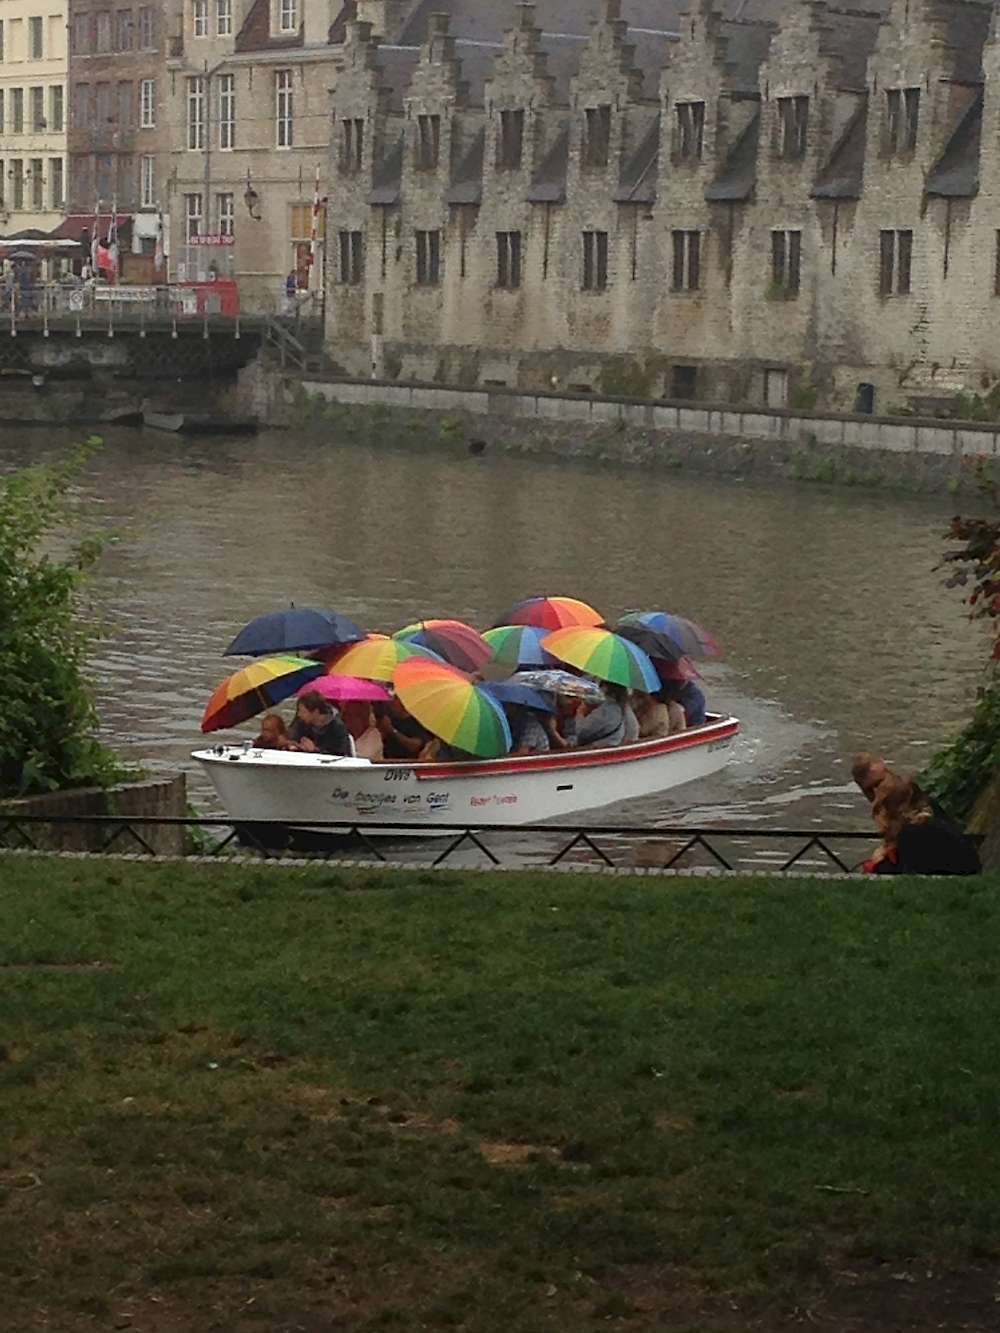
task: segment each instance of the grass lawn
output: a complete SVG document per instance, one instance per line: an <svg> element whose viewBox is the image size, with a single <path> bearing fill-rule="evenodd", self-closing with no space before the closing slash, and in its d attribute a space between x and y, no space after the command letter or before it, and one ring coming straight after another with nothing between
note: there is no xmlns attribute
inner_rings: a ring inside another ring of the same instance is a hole
<svg viewBox="0 0 1000 1333"><path fill-rule="evenodd" d="M3 1333L129 1328L138 1333L277 1333L388 1329L574 1333L593 1328L709 1333L783 1329L996 1331L1000 1318L1000 882L985 880L834 882L375 872L91 862L0 857L0 1271Z"/></svg>

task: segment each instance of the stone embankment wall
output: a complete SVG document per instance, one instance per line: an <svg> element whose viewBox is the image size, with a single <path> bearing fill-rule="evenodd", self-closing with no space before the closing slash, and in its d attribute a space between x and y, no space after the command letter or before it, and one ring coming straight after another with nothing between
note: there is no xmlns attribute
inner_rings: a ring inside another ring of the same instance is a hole
<svg viewBox="0 0 1000 1333"><path fill-rule="evenodd" d="M0 815L89 816L113 815L138 819L144 816L184 817L187 812L186 777L182 774L169 779L143 781L106 788L82 788L3 802L0 806ZM93 852L102 850L105 843L114 831L112 827L99 825L30 823L23 826L24 831L40 849L55 851ZM136 832L158 855L181 855L185 850L185 829L181 826L137 825ZM120 834L112 845L111 851L141 853L146 851L127 831Z"/></svg>
<svg viewBox="0 0 1000 1333"><path fill-rule="evenodd" d="M529 393L500 389L469 390L431 385L313 376L284 384L285 409L299 391L311 401L411 417L432 413L448 425L450 438L511 451L651 466L661 465L724 473L757 471L808 480L912 486L916 489L954 489L967 478L971 484L981 466L1000 457L1000 425L956 421L824 414L785 410L549 393Z"/></svg>

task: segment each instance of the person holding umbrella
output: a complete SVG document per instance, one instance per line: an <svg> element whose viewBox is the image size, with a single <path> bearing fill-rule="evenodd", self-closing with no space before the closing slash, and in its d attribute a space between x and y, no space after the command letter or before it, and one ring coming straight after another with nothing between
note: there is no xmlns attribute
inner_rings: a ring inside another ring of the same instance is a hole
<svg viewBox="0 0 1000 1333"><path fill-rule="evenodd" d="M289 729L289 738L304 752L343 756L350 756L352 752L351 738L337 710L317 691L313 690L301 695L298 700L295 718Z"/></svg>

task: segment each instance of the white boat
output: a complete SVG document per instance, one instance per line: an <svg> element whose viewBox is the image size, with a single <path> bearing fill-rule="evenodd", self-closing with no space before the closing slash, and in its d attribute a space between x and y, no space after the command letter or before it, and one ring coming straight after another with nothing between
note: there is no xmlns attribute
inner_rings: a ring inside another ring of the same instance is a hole
<svg viewBox="0 0 1000 1333"><path fill-rule="evenodd" d="M666 738L606 749L589 749L467 762L429 763L374 763L361 759L223 745L195 752L193 756L206 770L229 817L235 821L261 821L309 829L324 826L405 825L393 834L432 833L436 827L445 828L565 822L580 812L664 791L715 773L725 766L740 726L736 718L710 715L705 725Z"/></svg>

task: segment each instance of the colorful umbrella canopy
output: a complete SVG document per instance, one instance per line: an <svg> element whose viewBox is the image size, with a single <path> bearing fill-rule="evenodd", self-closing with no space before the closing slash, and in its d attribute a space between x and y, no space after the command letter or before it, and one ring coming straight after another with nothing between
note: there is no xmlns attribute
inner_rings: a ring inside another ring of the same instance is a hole
<svg viewBox="0 0 1000 1333"><path fill-rule="evenodd" d="M589 627L576 627L555 631L543 641L544 648L558 658L601 679L644 692L655 692L662 687L651 659L641 648L609 630Z"/></svg>
<svg viewBox="0 0 1000 1333"><path fill-rule="evenodd" d="M614 632L640 647L655 661L674 663L683 657L683 652L677 643L667 635L647 626L620 621L614 628Z"/></svg>
<svg viewBox="0 0 1000 1333"><path fill-rule="evenodd" d="M496 622L497 626L524 624L551 630L572 626L602 626L605 620L593 607L576 599L558 596L534 596L519 603L502 619Z"/></svg>
<svg viewBox="0 0 1000 1333"><path fill-rule="evenodd" d="M252 621L241 630L227 648L224 655L263 656L278 653L313 651L360 641L365 638L365 632L347 617L335 612L293 606L288 609L263 615Z"/></svg>
<svg viewBox="0 0 1000 1333"><path fill-rule="evenodd" d="M567 698L574 698L589 703L599 704L604 696L601 687L592 679L576 675L559 668L551 668L542 670L518 672L516 679L517 683Z"/></svg>
<svg viewBox="0 0 1000 1333"><path fill-rule="evenodd" d="M413 716L434 735L459 750L485 758L496 758L508 752L512 744L511 733L502 706L481 687L474 684L458 671L446 664L411 658L398 667L393 678L397 696Z"/></svg>
<svg viewBox="0 0 1000 1333"><path fill-rule="evenodd" d="M554 665L555 659L542 648L541 641L550 630L530 625L506 625L485 631L482 637L490 649L490 663L514 672L525 667L542 667Z"/></svg>
<svg viewBox="0 0 1000 1333"><path fill-rule="evenodd" d="M554 713L555 709L550 697L533 688L522 683L518 678L507 681L485 683L482 687L488 694L502 704L515 704L545 713Z"/></svg>
<svg viewBox="0 0 1000 1333"><path fill-rule="evenodd" d="M332 675L357 677L387 682L392 680L396 668L402 663L414 658L440 663L441 659L428 649L406 641L372 636L359 643L349 645L327 659L326 671Z"/></svg>
<svg viewBox="0 0 1000 1333"><path fill-rule="evenodd" d="M231 675L217 687L206 706L201 725L203 733L235 726L291 696L303 685L312 681L323 672L323 664L290 656L257 660Z"/></svg>
<svg viewBox="0 0 1000 1333"><path fill-rule="evenodd" d="M407 626L395 633L392 638L406 641L429 649L450 664L464 671L477 672L490 660L490 649L478 631L461 621L445 619L432 619Z"/></svg>
<svg viewBox="0 0 1000 1333"><path fill-rule="evenodd" d="M667 636L679 649L678 656L686 656L695 658L720 657L723 651L717 640L711 634L696 623L684 617L659 611L629 613L621 618L619 626L638 625Z"/></svg>
<svg viewBox="0 0 1000 1333"><path fill-rule="evenodd" d="M360 701L385 702L391 699L389 691L374 681L351 676L331 675L327 674L306 682L297 692L299 696L315 691L328 701L335 703Z"/></svg>

